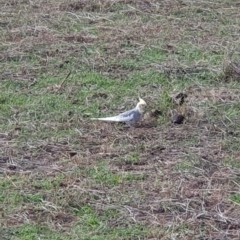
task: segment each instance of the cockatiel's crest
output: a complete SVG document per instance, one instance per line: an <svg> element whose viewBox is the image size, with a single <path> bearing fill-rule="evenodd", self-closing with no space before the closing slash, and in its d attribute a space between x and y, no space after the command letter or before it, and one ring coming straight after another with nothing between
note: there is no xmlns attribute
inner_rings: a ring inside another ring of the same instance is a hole
<svg viewBox="0 0 240 240"><path fill-rule="evenodd" d="M140 112L143 113L147 104L146 103L143 99L139 97L139 101L136 107L138 109L139 109Z"/></svg>
<svg viewBox="0 0 240 240"><path fill-rule="evenodd" d="M124 112L116 116L103 118L90 118L93 120L107 121L116 122L123 122L127 123L131 125L140 120L144 112L145 106L147 105L145 101L139 97L139 101L134 109L129 110L129 111Z"/></svg>

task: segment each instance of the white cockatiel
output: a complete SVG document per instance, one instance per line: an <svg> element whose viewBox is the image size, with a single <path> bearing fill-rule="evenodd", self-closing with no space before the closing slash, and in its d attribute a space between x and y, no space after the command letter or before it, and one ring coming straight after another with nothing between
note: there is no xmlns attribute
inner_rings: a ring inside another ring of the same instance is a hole
<svg viewBox="0 0 240 240"><path fill-rule="evenodd" d="M103 118L90 118L93 120L107 121L114 122L124 122L130 125L131 125L135 123L140 120L144 112L145 106L146 108L146 103L143 99L139 98L139 102L137 103L136 107L132 109L122 113L116 116Z"/></svg>

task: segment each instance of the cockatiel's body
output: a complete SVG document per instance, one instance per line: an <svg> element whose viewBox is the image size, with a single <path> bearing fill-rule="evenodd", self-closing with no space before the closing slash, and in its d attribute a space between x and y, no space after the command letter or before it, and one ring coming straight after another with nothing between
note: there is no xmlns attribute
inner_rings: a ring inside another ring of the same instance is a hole
<svg viewBox="0 0 240 240"><path fill-rule="evenodd" d="M144 112L144 109L146 105L146 103L143 99L139 98L139 101L135 108L132 109L122 113L116 116L103 118L92 118L92 120L108 121L113 122L124 122L130 125L134 124L135 123L140 120Z"/></svg>

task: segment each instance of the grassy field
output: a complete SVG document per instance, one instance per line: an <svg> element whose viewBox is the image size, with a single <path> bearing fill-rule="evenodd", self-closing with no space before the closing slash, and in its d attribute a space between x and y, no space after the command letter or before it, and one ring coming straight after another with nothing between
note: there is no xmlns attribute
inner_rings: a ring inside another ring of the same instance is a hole
<svg viewBox="0 0 240 240"><path fill-rule="evenodd" d="M239 3L233 0L200 1L178 0L91 0L68 1L60 0L8 0L0 0L0 81L0 227L1 239L23 240L38 239L64 239L98 240L125 239L232 240L240 238L240 66L240 32ZM136 106L139 95L149 104L144 119L133 129L120 124L90 121L90 117L110 116ZM172 124L170 118L177 112L186 117L183 124ZM183 105L179 105L172 99L180 93L186 94Z"/></svg>

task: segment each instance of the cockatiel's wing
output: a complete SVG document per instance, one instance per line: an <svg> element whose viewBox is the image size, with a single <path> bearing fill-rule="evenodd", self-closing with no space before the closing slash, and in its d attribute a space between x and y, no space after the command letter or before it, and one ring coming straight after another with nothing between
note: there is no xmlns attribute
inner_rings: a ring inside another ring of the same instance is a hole
<svg viewBox="0 0 240 240"><path fill-rule="evenodd" d="M122 119L123 122L135 122L139 120L140 120L141 116L141 113L137 110L139 109L134 108L134 109L127 111L117 116L121 119Z"/></svg>

